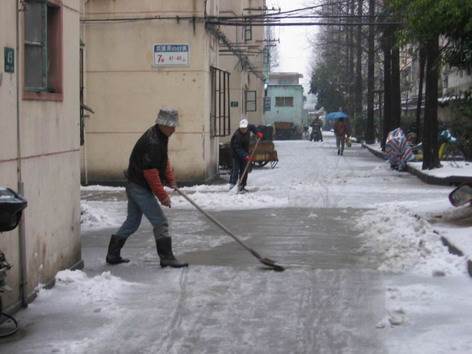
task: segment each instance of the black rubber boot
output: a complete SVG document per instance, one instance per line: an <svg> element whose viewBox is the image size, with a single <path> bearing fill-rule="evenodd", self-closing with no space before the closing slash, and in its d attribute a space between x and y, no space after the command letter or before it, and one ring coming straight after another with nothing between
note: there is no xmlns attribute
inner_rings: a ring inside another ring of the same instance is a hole
<svg viewBox="0 0 472 354"><path fill-rule="evenodd" d="M108 253L106 257L106 262L111 265L117 265L115 264L125 263L129 262L129 259L122 258L120 255L121 248L122 248L126 241L126 239L118 236L116 235L112 235L110 241L108 249Z"/></svg>
<svg viewBox="0 0 472 354"><path fill-rule="evenodd" d="M174 268L188 267L188 263L181 262L177 260L173 254L172 247L172 239L168 235L168 225L161 225L154 228L154 235L156 243L156 247L160 260L160 264L163 268L168 266Z"/></svg>

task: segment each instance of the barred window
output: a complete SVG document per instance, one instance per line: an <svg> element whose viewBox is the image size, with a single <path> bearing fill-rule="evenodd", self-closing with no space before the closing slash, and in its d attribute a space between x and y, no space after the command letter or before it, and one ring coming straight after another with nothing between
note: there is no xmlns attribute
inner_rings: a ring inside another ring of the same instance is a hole
<svg viewBox="0 0 472 354"><path fill-rule="evenodd" d="M24 41L25 53L25 63L24 82L26 91L39 92L49 92L58 93L62 91L62 35L61 6L57 4L55 0L27 0L25 3L24 20L25 26L25 37Z"/></svg>
<svg viewBox="0 0 472 354"><path fill-rule="evenodd" d="M230 119L230 73L214 67L210 67L211 83L211 100L210 104L211 106L210 117L211 137L223 137L231 134Z"/></svg>
<svg viewBox="0 0 472 354"><path fill-rule="evenodd" d="M275 104L276 107L293 107L293 97L276 97Z"/></svg>
<svg viewBox="0 0 472 354"><path fill-rule="evenodd" d="M257 104L256 95L256 91L245 91L245 111L248 112L256 112L257 110Z"/></svg>

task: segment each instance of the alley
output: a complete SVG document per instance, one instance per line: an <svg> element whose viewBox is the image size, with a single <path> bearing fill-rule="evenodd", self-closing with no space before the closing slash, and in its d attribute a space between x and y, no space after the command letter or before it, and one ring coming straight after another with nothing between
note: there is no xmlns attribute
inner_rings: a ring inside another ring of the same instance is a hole
<svg viewBox="0 0 472 354"><path fill-rule="evenodd" d="M407 352L408 347L398 346L397 337L410 344L416 330L407 327L394 333L384 329L382 321L389 312L387 297L397 288L398 280L409 286L433 281L430 276L420 280L400 275L397 279L387 272L378 270L390 260L379 248L364 246L365 228L359 226L359 219L382 203L425 203L447 194L447 188L424 186L415 177L395 172L357 145L347 150L344 157L337 157L332 136L323 143L303 141L277 142L280 159L278 168L254 170L249 179L249 193L241 196L227 191L227 185L198 186L183 188L190 196L255 249L286 267L286 272L278 273L265 269L251 255L209 223L180 197L173 197L174 207L168 211L176 253L192 265L184 270L160 269L150 227L147 221L127 243L122 253L132 259L129 264L111 267L103 263L109 236L124 218L126 206L122 189L92 188L83 190L85 212L82 236L84 272L60 272L53 290L41 290L35 302L19 315L21 329L16 336L2 342L0 351L7 353L315 353L370 353ZM394 262L413 268L408 259L397 255ZM397 210L387 209L393 219ZM470 313L470 306L463 308L465 314ZM432 247L431 253L443 252Z"/></svg>

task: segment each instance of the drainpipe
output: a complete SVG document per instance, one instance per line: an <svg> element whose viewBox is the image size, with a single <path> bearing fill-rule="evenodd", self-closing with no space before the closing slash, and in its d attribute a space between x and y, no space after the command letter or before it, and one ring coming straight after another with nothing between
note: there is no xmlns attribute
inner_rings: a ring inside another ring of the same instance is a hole
<svg viewBox="0 0 472 354"><path fill-rule="evenodd" d="M19 57L20 49L20 27L19 29L20 23L19 19L20 17L20 10L22 6L21 0L17 1L16 18L16 88L17 100L16 104L17 122L17 167L18 189L19 194L24 196L24 184L22 178L21 146L21 140L20 107L20 77L19 73L20 69L19 63L20 63ZM28 305L27 301L26 286L27 282L26 261L25 224L24 217L22 217L19 226L19 260L20 286L19 291L21 306L26 308Z"/></svg>

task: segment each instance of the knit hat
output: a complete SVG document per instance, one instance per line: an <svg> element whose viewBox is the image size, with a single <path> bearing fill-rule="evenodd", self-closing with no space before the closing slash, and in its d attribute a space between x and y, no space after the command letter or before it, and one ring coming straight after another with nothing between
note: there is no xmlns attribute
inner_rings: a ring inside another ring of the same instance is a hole
<svg viewBox="0 0 472 354"><path fill-rule="evenodd" d="M178 124L178 113L176 109L170 108L161 108L157 116L155 123L160 125L172 127L176 127Z"/></svg>

